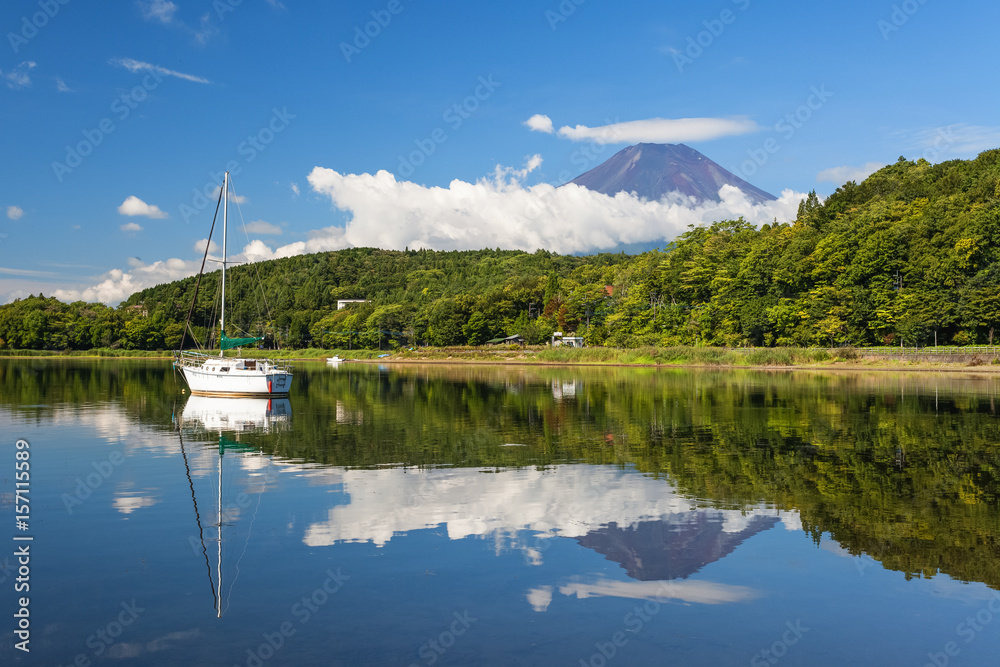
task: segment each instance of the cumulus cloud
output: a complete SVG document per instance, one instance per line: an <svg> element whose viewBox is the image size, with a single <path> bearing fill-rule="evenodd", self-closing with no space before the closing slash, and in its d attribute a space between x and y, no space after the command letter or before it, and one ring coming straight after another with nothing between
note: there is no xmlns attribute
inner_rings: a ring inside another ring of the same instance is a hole
<svg viewBox="0 0 1000 667"><path fill-rule="evenodd" d="M143 230L143 228L138 224L133 222L129 222L120 226L120 228L123 232L130 233L135 233Z"/></svg>
<svg viewBox="0 0 1000 667"><path fill-rule="evenodd" d="M257 221L251 222L246 225L246 230L248 233L268 235L281 235L284 231L278 226L262 220Z"/></svg>
<svg viewBox="0 0 1000 667"><path fill-rule="evenodd" d="M150 0L146 2L140 2L139 5L145 19L158 21L162 23L168 24L173 20L173 16L178 8L176 4L167 0Z"/></svg>
<svg viewBox="0 0 1000 667"><path fill-rule="evenodd" d="M533 131L537 131L551 134L555 131L551 118L546 115L540 114L536 114L523 123Z"/></svg>
<svg viewBox="0 0 1000 667"><path fill-rule="evenodd" d="M20 219L23 215L24 211L20 206L12 205L7 207L6 213L7 217L11 220L15 221Z"/></svg>
<svg viewBox="0 0 1000 667"><path fill-rule="evenodd" d="M118 207L118 211L121 215L132 216L143 216L156 219L162 219L168 217L168 214L154 205L148 204L132 194Z"/></svg>
<svg viewBox="0 0 1000 667"><path fill-rule="evenodd" d="M213 241L211 242L207 239L201 239L194 244L194 252L199 255L204 255L207 242L208 244L208 250L210 255L217 255L220 251L218 244Z"/></svg>
<svg viewBox="0 0 1000 667"><path fill-rule="evenodd" d="M839 185L850 181L861 182L873 173L887 165L876 162L869 162L864 165L856 167L852 166L843 166L830 168L822 171L817 175L817 182L832 182Z"/></svg>
<svg viewBox="0 0 1000 667"><path fill-rule="evenodd" d="M55 290L54 297L69 302L80 300L91 302L97 301L114 305L123 300L136 291L152 286L180 279L197 273L201 261L187 261L174 258L168 260L134 266L127 272L120 269L109 271L100 283L83 289Z"/></svg>
<svg viewBox="0 0 1000 667"><path fill-rule="evenodd" d="M153 64L136 60L129 58L117 58L110 61L112 65L123 67L132 72L148 71L157 73L162 75L175 77L184 80L206 84L212 83L207 79L201 77L172 70Z"/></svg>
<svg viewBox="0 0 1000 667"><path fill-rule="evenodd" d="M398 180L386 170L373 174L341 174L329 168L315 167L307 178L314 192L329 198L333 207L349 214L348 223L311 231L305 240L275 247L255 238L229 259L234 262L252 262L352 247L378 247L387 249L420 248L452 250L494 247L532 251L541 248L563 254L596 251L624 244L671 240L691 226L741 217L756 225L793 219L804 194L786 190L777 201L754 205L736 188L724 185L720 192L721 201L701 204L680 196L650 202L625 193L611 197L571 184L556 188L545 183L527 187L523 181L527 174L541 163L541 158L533 155L522 169L497 167L493 174L474 183L455 180L446 187L430 187ZM82 299L116 303L138 290L198 273L200 256L196 262L173 259L107 273L99 284L80 290L56 292L58 299ZM204 252L204 239L195 248Z"/></svg>
<svg viewBox="0 0 1000 667"><path fill-rule="evenodd" d="M300 193L300 189L297 183L293 182L289 184L293 193L296 198Z"/></svg>
<svg viewBox="0 0 1000 667"><path fill-rule="evenodd" d="M282 246L268 254L266 246L253 248L257 257L266 258L360 246L427 248L445 250L494 247L532 251L541 248L561 253L589 252L625 244L671 240L688 227L741 216L754 224L793 219L803 194L785 191L777 201L754 205L735 187L725 186L720 190L721 202L709 202L699 205L681 196L650 202L625 193L610 197L570 183L557 188L545 183L527 187L521 182L527 169L498 168L491 177L472 183L455 180L446 188L425 186L406 181L398 181L387 170L372 174L341 174L331 169L316 166L307 178L314 191L329 198L334 207L350 214L348 224L315 231L308 240Z"/></svg>
<svg viewBox="0 0 1000 667"><path fill-rule="evenodd" d="M724 118L692 118L670 119L658 118L612 123L595 127L581 125L560 127L557 134L561 137L575 141L605 144L650 142L655 143L678 143L710 140L728 136L735 136L759 131L759 125L743 116ZM553 133L554 129L551 119L543 114L536 114L523 123L534 131Z"/></svg>
<svg viewBox="0 0 1000 667"><path fill-rule="evenodd" d="M16 89L31 86L31 80L29 74L30 70L36 67L36 63L32 61L24 61L19 64L12 70L6 72L0 71L0 79L4 80L9 88Z"/></svg>
<svg viewBox="0 0 1000 667"><path fill-rule="evenodd" d="M56 77L55 80L58 92L73 92L61 77Z"/></svg>

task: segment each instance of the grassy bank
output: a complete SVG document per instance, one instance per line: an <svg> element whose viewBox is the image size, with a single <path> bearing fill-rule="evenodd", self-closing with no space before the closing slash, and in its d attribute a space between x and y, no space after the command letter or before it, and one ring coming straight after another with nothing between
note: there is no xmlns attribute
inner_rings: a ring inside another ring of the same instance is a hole
<svg viewBox="0 0 1000 667"><path fill-rule="evenodd" d="M649 347L629 349L615 348L580 348L540 346L525 348L422 348L412 351L407 350L390 356L392 360L421 361L486 361L532 363L616 365L683 365L706 366L790 366L849 360L858 356L848 351L783 348L761 348L745 350L699 347Z"/></svg>
<svg viewBox="0 0 1000 667"><path fill-rule="evenodd" d="M345 359L365 361L378 360L408 362L548 364L739 367L806 367L813 366L868 367L872 366L910 368L917 366L947 369L998 364L997 355L975 354L969 362L956 362L945 357L937 358L917 354L910 358L894 358L885 355L896 353L891 350L874 352L843 348L827 349L805 348L719 348L705 347L579 348L539 346L529 347L491 347L403 348L390 353L377 350L307 349L287 350L242 350L244 357L307 361L312 360L321 361L336 355ZM1 351L0 357L171 359L170 351L136 351L96 349L95 350L62 352L25 350Z"/></svg>
<svg viewBox="0 0 1000 667"><path fill-rule="evenodd" d="M39 350L0 350L0 358L37 358L41 357L48 358L143 358L150 359L171 357L171 353L166 351L150 351L97 348L89 350L71 350L61 351Z"/></svg>
<svg viewBox="0 0 1000 667"><path fill-rule="evenodd" d="M0 350L0 358L113 358L172 359L173 351L147 351L98 348L89 350L56 351L42 350ZM354 359L372 359L385 352L374 350L327 350L310 348L291 350L259 350L243 349L240 355L247 358L266 358L290 360L320 360L337 355L343 358ZM218 350L208 352L212 354L218 354Z"/></svg>

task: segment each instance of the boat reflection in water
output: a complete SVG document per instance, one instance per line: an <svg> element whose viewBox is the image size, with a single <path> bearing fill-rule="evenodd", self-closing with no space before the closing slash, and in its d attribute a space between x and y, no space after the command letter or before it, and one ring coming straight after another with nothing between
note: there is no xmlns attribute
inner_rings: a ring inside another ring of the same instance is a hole
<svg viewBox="0 0 1000 667"><path fill-rule="evenodd" d="M183 408L180 419L181 427L194 426L212 432L236 432L240 433L257 432L264 433L291 426L291 406L288 398L243 398L213 397L192 395Z"/></svg>
<svg viewBox="0 0 1000 667"><path fill-rule="evenodd" d="M211 397L192 395L183 408L176 424L198 531L198 544L206 565L217 617L221 617L231 598L235 579L224 588L224 572L238 571L240 561L245 553L262 495L271 479L271 460L254 445L250 436L288 430L291 425L291 407L288 399ZM185 436L203 443L207 434L217 435L217 454L213 452L215 475L197 474L207 472L196 468L194 477ZM206 495L210 495L212 500L207 511L199 509L195 480L199 487L206 487L205 481L212 480L213 489L202 488L202 508L205 508ZM245 545L238 557L228 553L224 546L227 542ZM211 555L207 542L217 542L215 553Z"/></svg>

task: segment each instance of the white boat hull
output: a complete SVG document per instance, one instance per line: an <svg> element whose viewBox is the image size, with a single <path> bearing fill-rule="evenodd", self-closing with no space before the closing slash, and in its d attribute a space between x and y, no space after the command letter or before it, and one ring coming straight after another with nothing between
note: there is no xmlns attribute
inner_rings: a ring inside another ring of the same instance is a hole
<svg viewBox="0 0 1000 667"><path fill-rule="evenodd" d="M249 396L276 397L287 396L291 386L292 373L265 360L252 360L236 358L210 357L200 364L179 364L179 367L192 394L203 396L242 397Z"/></svg>

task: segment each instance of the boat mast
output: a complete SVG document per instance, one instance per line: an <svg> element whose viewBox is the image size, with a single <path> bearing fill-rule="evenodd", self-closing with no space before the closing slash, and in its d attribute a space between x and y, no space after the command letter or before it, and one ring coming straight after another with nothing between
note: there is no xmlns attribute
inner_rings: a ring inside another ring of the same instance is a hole
<svg viewBox="0 0 1000 667"><path fill-rule="evenodd" d="M220 357L225 355L221 342L222 338L225 334L225 296L226 276L227 242L228 193L229 171L225 172L223 188L223 242L222 265L222 289L221 312L220 353Z"/></svg>
<svg viewBox="0 0 1000 667"><path fill-rule="evenodd" d="M224 451L220 434L220 451L218 471L219 472L218 485L218 549L217 578L218 585L217 606L217 618L221 618L221 602L222 580L221 559L222 543L221 530L223 521L222 514L222 462Z"/></svg>

